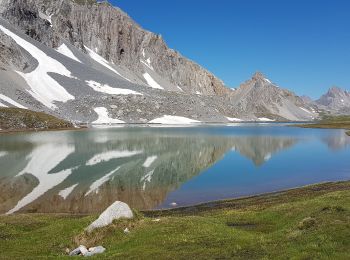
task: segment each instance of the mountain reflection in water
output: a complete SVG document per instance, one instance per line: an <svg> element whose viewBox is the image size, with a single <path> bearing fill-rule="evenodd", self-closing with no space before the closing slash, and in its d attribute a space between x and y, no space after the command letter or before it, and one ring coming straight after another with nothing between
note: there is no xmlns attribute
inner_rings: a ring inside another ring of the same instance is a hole
<svg viewBox="0 0 350 260"><path fill-rule="evenodd" d="M253 194L261 191L260 185L264 184L267 188L262 191L272 191L286 186L283 180L289 180L287 187L305 183L277 173L288 158L293 165L303 163L293 150L299 149L306 154L315 149L322 143L320 158L327 155L330 163L336 160L332 156L335 150L343 149L344 156L349 155L350 140L341 130L321 131L290 128L279 126L253 126L231 127L161 128L152 128L132 127L105 129L96 129L74 132L48 132L0 136L0 213L35 212L97 213L102 211L116 200L121 200L138 209L151 209L168 206L172 201L176 201L180 206L217 199ZM338 170L330 180L349 178L349 164L337 164ZM321 175L305 176L306 184L329 179ZM264 175L252 179L247 170ZM290 150L290 154L274 160L274 156L285 153ZM301 167L301 172L310 169ZM271 168L263 169L270 164Z"/></svg>

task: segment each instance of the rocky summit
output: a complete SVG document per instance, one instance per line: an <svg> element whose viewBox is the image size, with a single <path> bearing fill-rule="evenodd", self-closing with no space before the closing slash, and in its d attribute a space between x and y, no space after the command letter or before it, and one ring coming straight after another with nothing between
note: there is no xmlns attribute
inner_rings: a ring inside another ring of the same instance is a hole
<svg viewBox="0 0 350 260"><path fill-rule="evenodd" d="M349 92L338 87L333 87L329 89L327 93L323 95L317 100L315 102L319 107L324 109L338 112L343 113L350 113L350 92Z"/></svg>
<svg viewBox="0 0 350 260"><path fill-rule="evenodd" d="M107 2L68 0L0 0L0 107L18 107L51 114L70 121L99 124L114 123L181 123L291 120L296 121L308 121L318 117L317 106L280 87L260 73L256 73L253 77L234 90L225 86L223 82L207 70L168 47L161 36L145 30L120 9L111 5ZM350 103L349 98L343 100Z"/></svg>

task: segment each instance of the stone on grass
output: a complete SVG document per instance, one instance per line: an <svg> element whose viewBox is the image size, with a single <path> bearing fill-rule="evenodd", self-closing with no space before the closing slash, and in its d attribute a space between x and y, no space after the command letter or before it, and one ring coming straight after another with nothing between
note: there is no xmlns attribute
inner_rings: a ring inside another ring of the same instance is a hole
<svg viewBox="0 0 350 260"><path fill-rule="evenodd" d="M106 249L102 246L92 247L88 249L85 246L81 245L80 246L69 253L70 256L85 256L83 257L91 256L97 254L103 253Z"/></svg>
<svg viewBox="0 0 350 260"><path fill-rule="evenodd" d="M83 255L87 252L88 252L87 248L85 246L81 245L80 246L69 253L70 256Z"/></svg>
<svg viewBox="0 0 350 260"><path fill-rule="evenodd" d="M96 254L100 254L104 252L106 249L102 246L99 246L95 247L89 248L88 252L84 255L85 257L88 256L92 256Z"/></svg>
<svg viewBox="0 0 350 260"><path fill-rule="evenodd" d="M105 210L99 217L99 218L89 225L86 229L89 232L93 231L94 229L104 227L110 225L113 221L117 219L124 218L128 219L133 218L133 213L130 208L127 204L119 201L116 201Z"/></svg>
<svg viewBox="0 0 350 260"><path fill-rule="evenodd" d="M130 233L129 229L127 228L125 228L124 231L125 235L126 234Z"/></svg>

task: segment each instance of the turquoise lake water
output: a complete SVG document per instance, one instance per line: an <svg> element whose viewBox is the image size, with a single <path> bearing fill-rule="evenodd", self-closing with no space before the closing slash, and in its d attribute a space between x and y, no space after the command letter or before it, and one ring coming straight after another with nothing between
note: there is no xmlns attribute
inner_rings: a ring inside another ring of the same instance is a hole
<svg viewBox="0 0 350 260"><path fill-rule="evenodd" d="M151 127L147 126L87 129L83 131L73 131L21 133L0 136L0 213L39 212L81 213L86 214L101 212L116 200L121 200L138 209L155 209L189 205L221 199L226 199L275 191L327 181L350 180L350 137L346 136L343 130L306 129L276 124L241 124L186 127Z"/></svg>

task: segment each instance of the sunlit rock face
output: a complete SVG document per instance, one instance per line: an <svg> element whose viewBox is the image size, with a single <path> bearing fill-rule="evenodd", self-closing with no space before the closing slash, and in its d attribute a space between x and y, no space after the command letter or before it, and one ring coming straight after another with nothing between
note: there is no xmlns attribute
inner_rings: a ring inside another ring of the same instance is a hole
<svg viewBox="0 0 350 260"><path fill-rule="evenodd" d="M344 89L335 86L333 87L332 87L323 95L317 100L314 102L322 109L323 109L327 110L331 112L334 112L342 114L349 114L350 110L350 92Z"/></svg>

